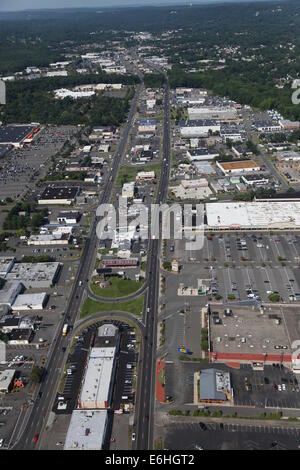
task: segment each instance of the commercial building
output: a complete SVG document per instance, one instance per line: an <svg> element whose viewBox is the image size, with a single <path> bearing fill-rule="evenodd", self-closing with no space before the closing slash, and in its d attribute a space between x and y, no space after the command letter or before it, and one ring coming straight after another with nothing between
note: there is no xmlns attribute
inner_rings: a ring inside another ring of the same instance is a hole
<svg viewBox="0 0 300 470"><path fill-rule="evenodd" d="M194 374L194 404L218 404L231 403L233 400L233 390L231 384L230 376L229 372L227 372L213 368L208 368Z"/></svg>
<svg viewBox="0 0 300 470"><path fill-rule="evenodd" d="M46 303L47 299L47 294L44 292L40 293L28 294L19 294L12 306L12 310L14 311L35 310L42 310L44 307Z"/></svg>
<svg viewBox="0 0 300 470"><path fill-rule="evenodd" d="M29 142L34 138L34 135L38 133L39 127L31 125L10 125L6 126L0 126L0 145L12 145L17 148L21 147L24 143Z"/></svg>
<svg viewBox="0 0 300 470"><path fill-rule="evenodd" d="M220 108L222 107L192 107L188 109L188 115L189 119L193 120L202 119L210 119L224 121L232 121L237 119L237 110L234 108L226 107Z"/></svg>
<svg viewBox="0 0 300 470"><path fill-rule="evenodd" d="M113 258L115 259L104 259L102 262L103 267L108 268L131 268L137 267L138 263L138 259L137 258L123 259Z"/></svg>
<svg viewBox="0 0 300 470"><path fill-rule="evenodd" d="M6 314L0 317L0 327L1 331L5 334L11 333L14 330L25 330L23 329L29 330L27 329L33 330L34 326L35 318L31 316L17 316L10 314Z"/></svg>
<svg viewBox="0 0 300 470"><path fill-rule="evenodd" d="M6 276L10 271L14 265L15 263L15 257L0 257L0 276L1 278L5 278Z"/></svg>
<svg viewBox="0 0 300 470"><path fill-rule="evenodd" d="M300 127L300 122L298 121L283 120L285 119L281 120L280 119L279 123L283 130L288 131L298 130Z"/></svg>
<svg viewBox="0 0 300 470"><path fill-rule="evenodd" d="M220 131L220 135L225 143L228 139L229 140L233 142L237 142L242 141L242 137L241 132L238 126L234 125L222 125Z"/></svg>
<svg viewBox="0 0 300 470"><path fill-rule="evenodd" d="M210 348L209 353L210 361L214 363L226 363L241 364L246 363L251 364L259 362L263 365L276 363L283 364L291 367L293 350L292 347L293 342L299 335L298 312L293 309L284 312L279 309L254 309L250 307L241 306L228 309L224 309L221 307L213 307L214 311L209 314L209 340Z"/></svg>
<svg viewBox="0 0 300 470"><path fill-rule="evenodd" d="M256 121L254 124L255 128L260 132L269 133L274 133L282 131L282 128L280 124L271 120L267 120L265 121Z"/></svg>
<svg viewBox="0 0 300 470"><path fill-rule="evenodd" d="M58 213L57 222L60 224L68 224L73 225L77 224L80 220L80 213L77 211L62 211Z"/></svg>
<svg viewBox="0 0 300 470"><path fill-rule="evenodd" d="M38 204L43 205L71 205L76 199L80 192L80 188L77 186L62 187L56 186L47 186L44 191L38 200Z"/></svg>
<svg viewBox="0 0 300 470"><path fill-rule="evenodd" d="M151 181L155 180L156 176L154 171L150 171L146 172L138 172L136 178L137 181Z"/></svg>
<svg viewBox="0 0 300 470"><path fill-rule="evenodd" d="M195 149L191 150L192 149L187 150L187 158L191 161L203 161L212 160L220 155L217 151L205 148L197 148L199 149Z"/></svg>
<svg viewBox="0 0 300 470"><path fill-rule="evenodd" d="M128 183L124 183L123 187L122 188L122 197L125 198L133 198L135 193L135 182L130 182Z"/></svg>
<svg viewBox="0 0 300 470"><path fill-rule="evenodd" d="M31 329L24 329L18 328L20 329L15 329L10 333L8 343L10 345L27 345L31 342L33 335L33 330Z"/></svg>
<svg viewBox="0 0 300 470"><path fill-rule="evenodd" d="M22 292L23 288L23 284L19 281L15 280L7 280L4 285L2 289L0 291L0 305L8 305L10 308L15 301L18 295Z"/></svg>
<svg viewBox="0 0 300 470"><path fill-rule="evenodd" d="M216 172L215 167L211 162L207 161L197 161L193 162L193 166L194 166L198 174L202 174L209 175L213 174Z"/></svg>
<svg viewBox="0 0 300 470"><path fill-rule="evenodd" d="M111 403L114 385L114 379L116 363L116 347L93 347L90 352L81 390L78 402L78 408L83 409L104 409L109 407Z"/></svg>
<svg viewBox="0 0 300 470"><path fill-rule="evenodd" d="M193 137L203 137L207 136L211 133L220 132L221 126L214 120L186 120L180 122L180 130L181 136L186 138Z"/></svg>
<svg viewBox="0 0 300 470"><path fill-rule="evenodd" d="M216 163L217 165L223 173L224 175L228 175L233 173L240 174L247 172L249 172L260 171L260 167L257 163L252 160L246 160L242 161L221 162L217 161Z"/></svg>
<svg viewBox="0 0 300 470"><path fill-rule="evenodd" d="M139 121L138 132L140 133L151 132L155 133L156 129L156 120L154 119L143 119Z"/></svg>
<svg viewBox="0 0 300 470"><path fill-rule="evenodd" d="M277 152L276 156L278 160L283 162L286 161L300 161L300 153L293 151L279 151L281 152Z"/></svg>
<svg viewBox="0 0 300 470"><path fill-rule="evenodd" d="M48 288L52 285L54 285L56 281L61 268L61 264L57 262L51 262L47 263L16 263L6 277L7 280L16 281L23 284L27 288Z"/></svg>
<svg viewBox="0 0 300 470"><path fill-rule="evenodd" d="M9 393L11 390L13 385L13 381L15 376L16 371L11 369L7 369L7 370L0 371L0 393L2 394Z"/></svg>
<svg viewBox="0 0 300 470"><path fill-rule="evenodd" d="M54 232L50 234L31 235L26 243L30 246L31 245L37 246L52 245L66 245L69 243L70 239L70 235L59 231L58 232Z"/></svg>
<svg viewBox="0 0 300 470"><path fill-rule="evenodd" d="M273 199L265 201L242 202L206 203L207 228L210 230L300 230L300 201L282 201Z"/></svg>
<svg viewBox="0 0 300 470"><path fill-rule="evenodd" d="M269 178L263 175L259 174L249 174L247 175L243 175L242 174L241 179L247 186L252 187L254 186L259 187L267 185L269 182Z"/></svg>
<svg viewBox="0 0 300 470"><path fill-rule="evenodd" d="M108 412L105 410L75 410L73 411L65 442L64 450L80 450L91 451L104 450L108 419Z"/></svg>

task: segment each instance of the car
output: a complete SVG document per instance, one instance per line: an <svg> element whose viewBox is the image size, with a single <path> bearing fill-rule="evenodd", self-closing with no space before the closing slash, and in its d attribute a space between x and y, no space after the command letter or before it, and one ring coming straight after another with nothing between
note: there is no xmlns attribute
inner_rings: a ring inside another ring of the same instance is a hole
<svg viewBox="0 0 300 470"><path fill-rule="evenodd" d="M4 439L0 439L0 448L2 448L3 447Z"/></svg>
<svg viewBox="0 0 300 470"><path fill-rule="evenodd" d="M136 433L132 433L132 441L134 442L136 439Z"/></svg>
<svg viewBox="0 0 300 470"><path fill-rule="evenodd" d="M39 438L39 434L38 433L34 435L33 439L33 443L37 443L37 442Z"/></svg>
<svg viewBox="0 0 300 470"><path fill-rule="evenodd" d="M206 431L207 430L207 426L202 422L199 422L199 427L200 425L201 430Z"/></svg>

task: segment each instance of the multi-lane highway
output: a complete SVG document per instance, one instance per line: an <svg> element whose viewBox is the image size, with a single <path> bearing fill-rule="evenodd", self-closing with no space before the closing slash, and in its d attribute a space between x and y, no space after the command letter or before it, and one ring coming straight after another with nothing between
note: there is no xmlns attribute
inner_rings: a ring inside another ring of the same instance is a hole
<svg viewBox="0 0 300 470"><path fill-rule="evenodd" d="M15 435L19 437L17 441L11 443L11 447L15 449L29 449L38 448L38 444L33 443L33 436L42 432L55 397L58 382L66 357L67 351L62 350L67 347L68 338L64 338L61 333L62 325L66 323L73 327L78 316L82 301L87 292L90 272L93 268L98 244L96 228L100 218L95 217L91 227L90 232L85 245L76 277L64 316L61 322L61 326L49 352L46 368L47 373L37 391L36 392L36 402L26 414L26 421L24 419L20 435L17 429ZM142 85L142 82L137 88L135 95L132 101L126 125L121 136L115 155L110 176L100 197L99 204L103 204L109 202L114 185L118 172L121 160L126 148L129 132L132 126Z"/></svg>
<svg viewBox="0 0 300 470"><path fill-rule="evenodd" d="M156 341L159 288L159 264L160 240L150 240L148 252L147 277L149 286L146 298L144 316L145 332L142 345L141 357L136 398L135 422L136 442L134 447L138 450L143 450L152 449L153 441L153 427L155 395L155 372L156 366L155 361ZM165 202L167 196L170 164L170 119L169 96L169 85L167 80L165 84L164 103L164 124L163 147L163 161L160 180L157 197L157 204Z"/></svg>

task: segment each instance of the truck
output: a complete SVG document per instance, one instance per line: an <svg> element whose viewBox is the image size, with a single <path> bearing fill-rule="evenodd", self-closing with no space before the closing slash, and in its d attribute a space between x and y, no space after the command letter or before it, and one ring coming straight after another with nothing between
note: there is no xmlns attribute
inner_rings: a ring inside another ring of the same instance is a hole
<svg viewBox="0 0 300 470"><path fill-rule="evenodd" d="M66 337L65 336L67 335L68 329L68 324L64 324L62 332L62 336Z"/></svg>

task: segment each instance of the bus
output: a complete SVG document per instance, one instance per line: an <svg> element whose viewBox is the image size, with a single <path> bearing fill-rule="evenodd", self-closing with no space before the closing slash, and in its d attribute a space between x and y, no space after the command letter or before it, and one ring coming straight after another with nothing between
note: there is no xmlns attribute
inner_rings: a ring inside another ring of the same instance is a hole
<svg viewBox="0 0 300 470"><path fill-rule="evenodd" d="M65 336L67 335L68 329L68 324L64 324L62 332L62 336L66 337Z"/></svg>

